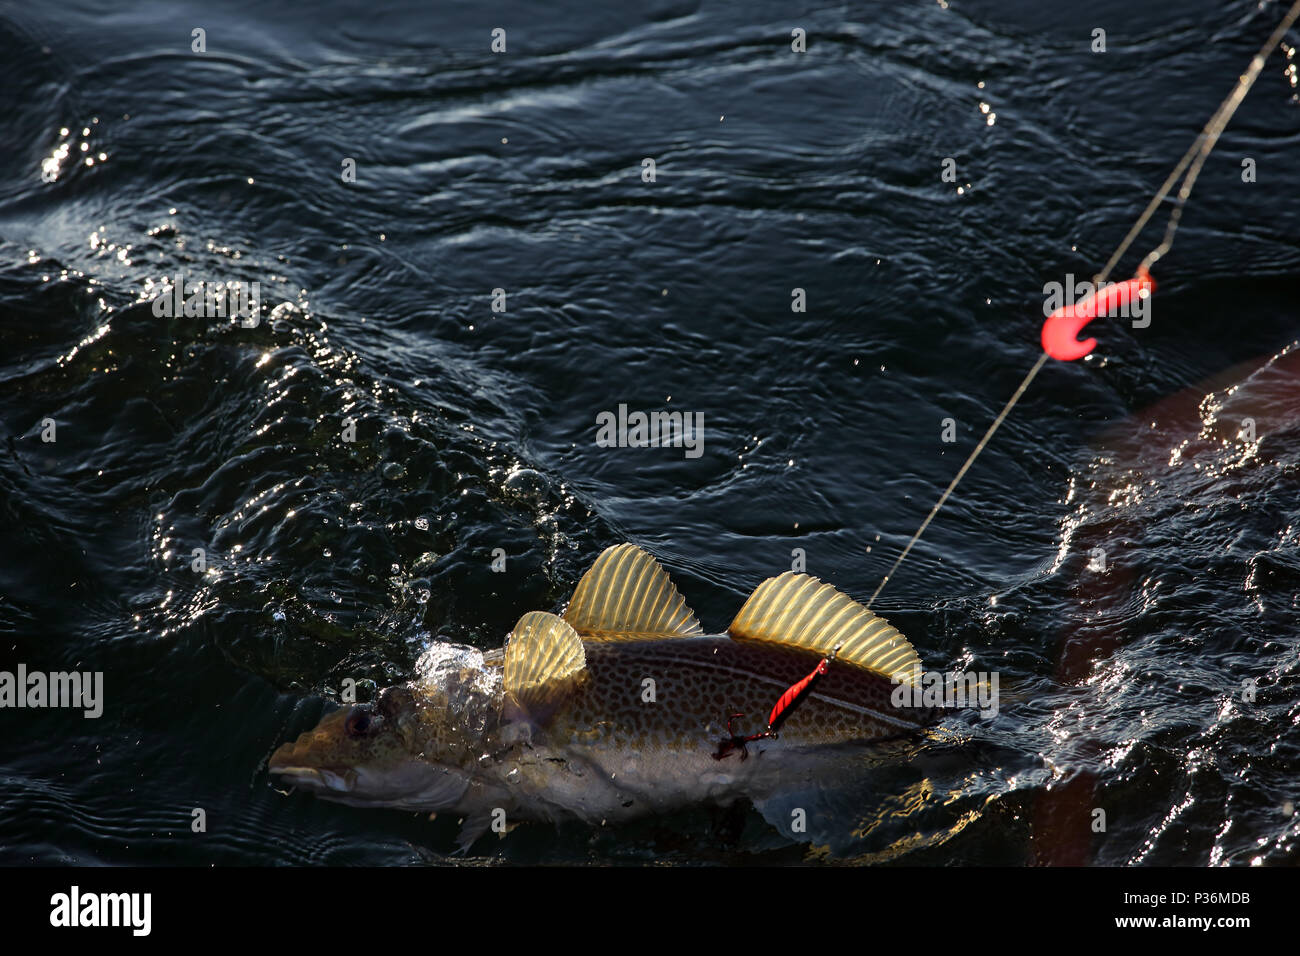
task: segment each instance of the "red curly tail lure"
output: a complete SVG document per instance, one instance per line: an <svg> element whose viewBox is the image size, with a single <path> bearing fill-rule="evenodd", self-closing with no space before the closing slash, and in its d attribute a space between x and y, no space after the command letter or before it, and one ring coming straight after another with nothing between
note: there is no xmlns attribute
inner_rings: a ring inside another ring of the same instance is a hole
<svg viewBox="0 0 1300 956"><path fill-rule="evenodd" d="M1051 357L1061 361L1074 361L1087 355L1096 347L1097 341L1093 337L1079 342L1078 335L1086 325L1096 318L1113 315L1127 308L1131 302L1154 291L1155 283L1145 268L1140 268L1136 276L1126 281L1104 285L1099 292L1094 292L1075 304L1057 309L1044 323L1041 336L1043 348Z"/></svg>
<svg viewBox="0 0 1300 956"><path fill-rule="evenodd" d="M785 691L771 710L765 731L746 736L736 735L732 730L732 721L745 715L739 712L728 717L727 727L729 738L720 743L718 751L713 755L715 760L721 760L738 749L743 760L748 758L747 744L760 739L775 738L780 727L793 711L796 706L804 700L818 680L827 672L830 662L834 660L839 650L838 645L806 676Z"/></svg>

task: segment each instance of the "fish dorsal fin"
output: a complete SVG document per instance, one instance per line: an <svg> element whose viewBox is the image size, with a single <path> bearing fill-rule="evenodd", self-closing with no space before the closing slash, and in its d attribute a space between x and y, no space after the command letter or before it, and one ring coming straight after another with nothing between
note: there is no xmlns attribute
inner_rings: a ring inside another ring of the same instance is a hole
<svg viewBox="0 0 1300 956"><path fill-rule="evenodd" d="M503 684L505 692L528 711L537 715L575 686L584 674L587 665L582 640L568 623L551 613L535 611L522 615L511 633L505 646Z"/></svg>
<svg viewBox="0 0 1300 956"><path fill-rule="evenodd" d="M599 556L577 585L563 618L586 639L602 641L657 639L679 636L696 636L702 634L701 626L682 598L666 572L652 555L631 543L608 548Z"/></svg>
<svg viewBox="0 0 1300 956"><path fill-rule="evenodd" d="M884 620L838 590L810 575L787 572L763 582L748 599L727 631L734 638L770 642L804 648L823 655L842 644L836 660L847 662L900 682L913 683L921 668L919 657L904 636Z"/></svg>

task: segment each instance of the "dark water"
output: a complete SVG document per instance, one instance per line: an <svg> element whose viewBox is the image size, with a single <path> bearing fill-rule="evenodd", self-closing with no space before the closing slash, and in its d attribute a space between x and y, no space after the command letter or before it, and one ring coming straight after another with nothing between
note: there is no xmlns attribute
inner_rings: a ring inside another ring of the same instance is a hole
<svg viewBox="0 0 1300 956"><path fill-rule="evenodd" d="M446 860L455 821L342 808L269 788L262 764L274 745L311 725L345 679L401 681L434 638L495 647L523 611L556 608L601 547L631 539L659 555L708 629L722 629L754 586L805 549L809 571L865 599L1037 355L1044 282L1100 266L1283 12L1276 3L883 3L296 5L292 3L0 5L4 148L0 161L0 663L104 672L106 712L4 711L0 762L0 859L10 863L402 863ZM1295 349L1300 258L1300 100L1279 50L1206 167L1172 254L1160 263L1150 329L1101 322L1091 360L1046 368L877 604L934 668L997 670L1019 698L991 722L956 715L905 764L878 773L841 808L852 860L918 863L1282 864L1300 860L1300 637L1300 360ZM479 843L466 861L783 862L823 859L741 810L699 810L619 828L531 827ZM596 446L595 415L618 407L702 413L704 452ZM261 283L263 322L154 317L159 284L180 272L190 281ZM1108 53L1089 52L1094 27L1108 29ZM807 30L808 53L790 51L791 28ZM1107 571L1088 570L1091 549L1106 549ZM207 53L190 52L193 28L206 29ZM489 50L496 26L507 29L507 53ZM1242 158L1255 159L1257 182L1242 183Z"/></svg>

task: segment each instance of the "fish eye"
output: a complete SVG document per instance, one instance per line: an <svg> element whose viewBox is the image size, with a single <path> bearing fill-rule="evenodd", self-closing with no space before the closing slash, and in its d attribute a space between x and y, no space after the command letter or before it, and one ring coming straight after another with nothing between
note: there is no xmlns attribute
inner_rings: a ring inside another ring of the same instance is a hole
<svg viewBox="0 0 1300 956"><path fill-rule="evenodd" d="M373 708L367 704L353 706L344 721L344 731L349 737L358 738L373 735L382 724L383 718L373 712Z"/></svg>

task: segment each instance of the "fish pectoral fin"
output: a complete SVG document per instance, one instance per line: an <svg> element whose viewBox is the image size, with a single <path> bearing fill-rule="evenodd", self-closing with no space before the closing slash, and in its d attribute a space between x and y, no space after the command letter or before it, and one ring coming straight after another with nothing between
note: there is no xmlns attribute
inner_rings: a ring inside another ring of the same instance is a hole
<svg viewBox="0 0 1300 956"><path fill-rule="evenodd" d="M460 855L467 854L472 845L489 830L492 822L492 814L485 810L473 813L464 817L456 837L456 853Z"/></svg>
<svg viewBox="0 0 1300 956"><path fill-rule="evenodd" d="M697 636L702 634L702 628L664 569L652 555L631 543L608 548L599 556L577 586L563 618L585 638L594 641L617 641Z"/></svg>
<svg viewBox="0 0 1300 956"><path fill-rule="evenodd" d="M754 808L784 839L821 848L833 855L840 855L852 848L859 837L855 825L858 821L850 806L845 804L845 795L831 788L810 781L803 784L781 789L777 792L750 799Z"/></svg>
<svg viewBox="0 0 1300 956"><path fill-rule="evenodd" d="M886 621L833 587L808 574L787 572L762 582L751 595L727 631L734 639L762 641L801 648L825 657L838 647L837 659L904 683L914 683L921 668L919 657L906 638Z"/></svg>
<svg viewBox="0 0 1300 956"><path fill-rule="evenodd" d="M529 612L522 616L509 636L505 647L503 684L506 694L533 717L541 717L572 691L585 676L586 668L585 652L581 639L570 624L553 614L545 612Z"/></svg>

